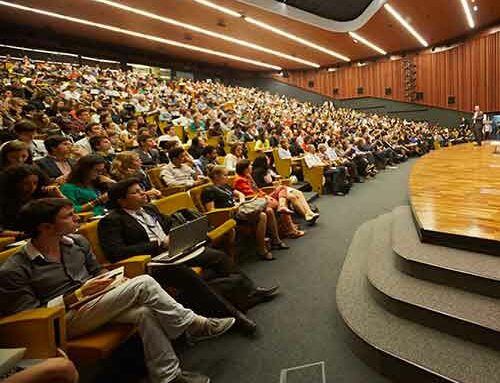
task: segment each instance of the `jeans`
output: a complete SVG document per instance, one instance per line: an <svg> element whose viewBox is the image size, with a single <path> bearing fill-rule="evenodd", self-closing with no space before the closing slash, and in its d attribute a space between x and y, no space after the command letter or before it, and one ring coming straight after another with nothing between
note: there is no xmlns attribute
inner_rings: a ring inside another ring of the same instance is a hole
<svg viewBox="0 0 500 383"><path fill-rule="evenodd" d="M127 323L136 325L143 344L146 365L152 382L157 383L168 383L177 377L180 373L179 361L172 347L170 340L178 337L186 330L193 321L196 315L193 311L185 308L174 300L154 279L147 275L141 275L128 281L87 303L77 310L70 310L66 315L66 323L68 338L73 338L89 333L107 323Z"/></svg>

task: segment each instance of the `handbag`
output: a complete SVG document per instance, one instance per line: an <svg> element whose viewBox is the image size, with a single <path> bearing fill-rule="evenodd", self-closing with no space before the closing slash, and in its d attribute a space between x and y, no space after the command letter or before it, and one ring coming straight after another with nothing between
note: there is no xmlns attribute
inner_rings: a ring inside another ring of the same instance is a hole
<svg viewBox="0 0 500 383"><path fill-rule="evenodd" d="M255 199L242 203L238 208L238 210L235 216L237 220L250 222L258 220L258 216L267 208L267 200L264 198L255 198Z"/></svg>

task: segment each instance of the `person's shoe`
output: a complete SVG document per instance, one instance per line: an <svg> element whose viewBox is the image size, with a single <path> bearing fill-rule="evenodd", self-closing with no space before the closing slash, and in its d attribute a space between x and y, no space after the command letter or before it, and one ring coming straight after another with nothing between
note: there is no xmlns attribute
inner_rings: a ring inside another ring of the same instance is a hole
<svg viewBox="0 0 500 383"><path fill-rule="evenodd" d="M276 285L269 288L257 287L251 295L252 296L267 298L273 298L278 294L279 286L280 285Z"/></svg>
<svg viewBox="0 0 500 383"><path fill-rule="evenodd" d="M294 211L285 206L281 206L283 207L279 207L277 210L278 213L287 214L294 214Z"/></svg>
<svg viewBox="0 0 500 383"><path fill-rule="evenodd" d="M285 250L291 248L283 242L282 241L278 243L274 243L271 245L271 249L274 250Z"/></svg>
<svg viewBox="0 0 500 383"><path fill-rule="evenodd" d="M314 225L317 220L320 216L318 213L314 213L310 216L307 216L306 219L306 223L311 226Z"/></svg>
<svg viewBox="0 0 500 383"><path fill-rule="evenodd" d="M175 379L170 382L173 383L210 383L210 378L206 376L202 375L198 373L186 371L182 371L180 375L178 375Z"/></svg>
<svg viewBox="0 0 500 383"><path fill-rule="evenodd" d="M204 340L215 338L223 334L229 330L235 323L236 319L234 318L207 318L200 316L196 316L191 324L186 331L186 333L190 341L197 342Z"/></svg>

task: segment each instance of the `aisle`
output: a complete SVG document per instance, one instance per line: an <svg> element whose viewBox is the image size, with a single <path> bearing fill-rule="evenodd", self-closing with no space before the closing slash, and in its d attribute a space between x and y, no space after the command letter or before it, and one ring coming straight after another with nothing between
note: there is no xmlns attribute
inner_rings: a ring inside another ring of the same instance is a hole
<svg viewBox="0 0 500 383"><path fill-rule="evenodd" d="M368 367L353 354L346 343L345 331L335 305L335 288L346 252L356 228L365 221L392 210L396 206L407 204L407 181L413 160L401 165L397 169L384 171L374 179L362 184L356 184L350 194L345 197L324 196L315 201L323 214L317 225L302 239L290 240L291 249L285 252L277 252L278 260L273 262L251 262L244 265L244 270L257 281L264 285L280 282L283 294L274 301L252 309L248 315L258 322L259 330L256 339L248 339L236 334L230 334L218 340L200 344L183 352L181 358L184 368L208 373L215 383L280 383L280 373L282 369L324 361L326 373L326 382L345 383L365 382L376 383L388 381ZM301 371L301 379L288 379L288 383L321 383L318 365L308 370Z"/></svg>

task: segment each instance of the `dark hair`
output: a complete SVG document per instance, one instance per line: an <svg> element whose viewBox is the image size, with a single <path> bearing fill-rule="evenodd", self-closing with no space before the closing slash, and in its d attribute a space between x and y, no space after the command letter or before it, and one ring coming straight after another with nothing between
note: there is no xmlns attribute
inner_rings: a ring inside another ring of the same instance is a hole
<svg viewBox="0 0 500 383"><path fill-rule="evenodd" d="M100 125L100 124L96 122L92 122L92 123L87 124L85 128L85 132L88 134L90 131L91 133L92 128L98 125Z"/></svg>
<svg viewBox="0 0 500 383"><path fill-rule="evenodd" d="M87 155L80 158L77 162L68 176L67 182L75 184L82 184L94 166L101 164L105 164L107 162L101 156L97 155Z"/></svg>
<svg viewBox="0 0 500 383"><path fill-rule="evenodd" d="M236 142L232 144L230 148L230 153L234 155L235 153L236 155L236 150L239 146L240 147L243 149L243 148L242 144L240 142Z"/></svg>
<svg viewBox="0 0 500 383"><path fill-rule="evenodd" d="M14 130L17 134L25 132L36 132L37 128L37 125L32 121L27 119L23 119L19 121L14 125Z"/></svg>
<svg viewBox="0 0 500 383"><path fill-rule="evenodd" d="M142 133L138 135L137 140L138 144L141 145L147 140L151 138L154 138L148 133Z"/></svg>
<svg viewBox="0 0 500 383"><path fill-rule="evenodd" d="M7 161L7 157L9 153L25 150L29 153L29 149L27 145L23 142L19 140L13 140L8 142L2 147L0 157L0 163L2 167L8 166Z"/></svg>
<svg viewBox="0 0 500 383"><path fill-rule="evenodd" d="M45 223L54 223L57 215L63 207L72 207L72 202L65 198L40 198L32 201L23 206L19 212L17 221L20 228L27 236L32 238L37 236L39 234L38 229L39 225Z"/></svg>
<svg viewBox="0 0 500 383"><path fill-rule="evenodd" d="M255 168L260 168L265 170L269 169L269 165L267 157L265 154L261 154L257 156L253 162L252 167Z"/></svg>
<svg viewBox="0 0 500 383"><path fill-rule="evenodd" d="M2 180L3 184L3 188L5 193L10 195L14 199L20 198L17 191L17 184L27 177L33 175L37 175L40 182L40 171L37 167L30 165L21 165L15 166L4 171Z"/></svg>
<svg viewBox="0 0 500 383"><path fill-rule="evenodd" d="M54 136L50 136L44 140L44 145L46 149L49 154L52 154L53 150L58 147L61 143L65 142L70 141L69 138L65 137L61 135L52 135Z"/></svg>
<svg viewBox="0 0 500 383"><path fill-rule="evenodd" d="M82 108L80 109L79 109L76 111L76 115L79 116L80 116L85 112L89 112L89 109L87 108Z"/></svg>
<svg viewBox="0 0 500 383"><path fill-rule="evenodd" d="M110 204L114 207L119 207L118 200L126 198L129 188L134 185L142 183L138 178L130 178L117 182L110 187L108 191L108 195Z"/></svg>
<svg viewBox="0 0 500 383"><path fill-rule="evenodd" d="M102 140L107 139L108 139L108 137L101 135L97 136L95 136L89 139L89 143L93 151L97 151L98 147L102 141Z"/></svg>
<svg viewBox="0 0 500 383"><path fill-rule="evenodd" d="M244 171L250 167L250 161L246 159L241 159L243 160L238 161L236 165L236 173L239 175L243 175Z"/></svg>
<svg viewBox="0 0 500 383"><path fill-rule="evenodd" d="M172 162L172 160L178 158L181 154L185 152L185 149L182 147L173 147L168 153L169 158Z"/></svg>
<svg viewBox="0 0 500 383"><path fill-rule="evenodd" d="M216 149L215 147L211 145L207 145L207 146L203 148L202 153L203 156L205 157Z"/></svg>

